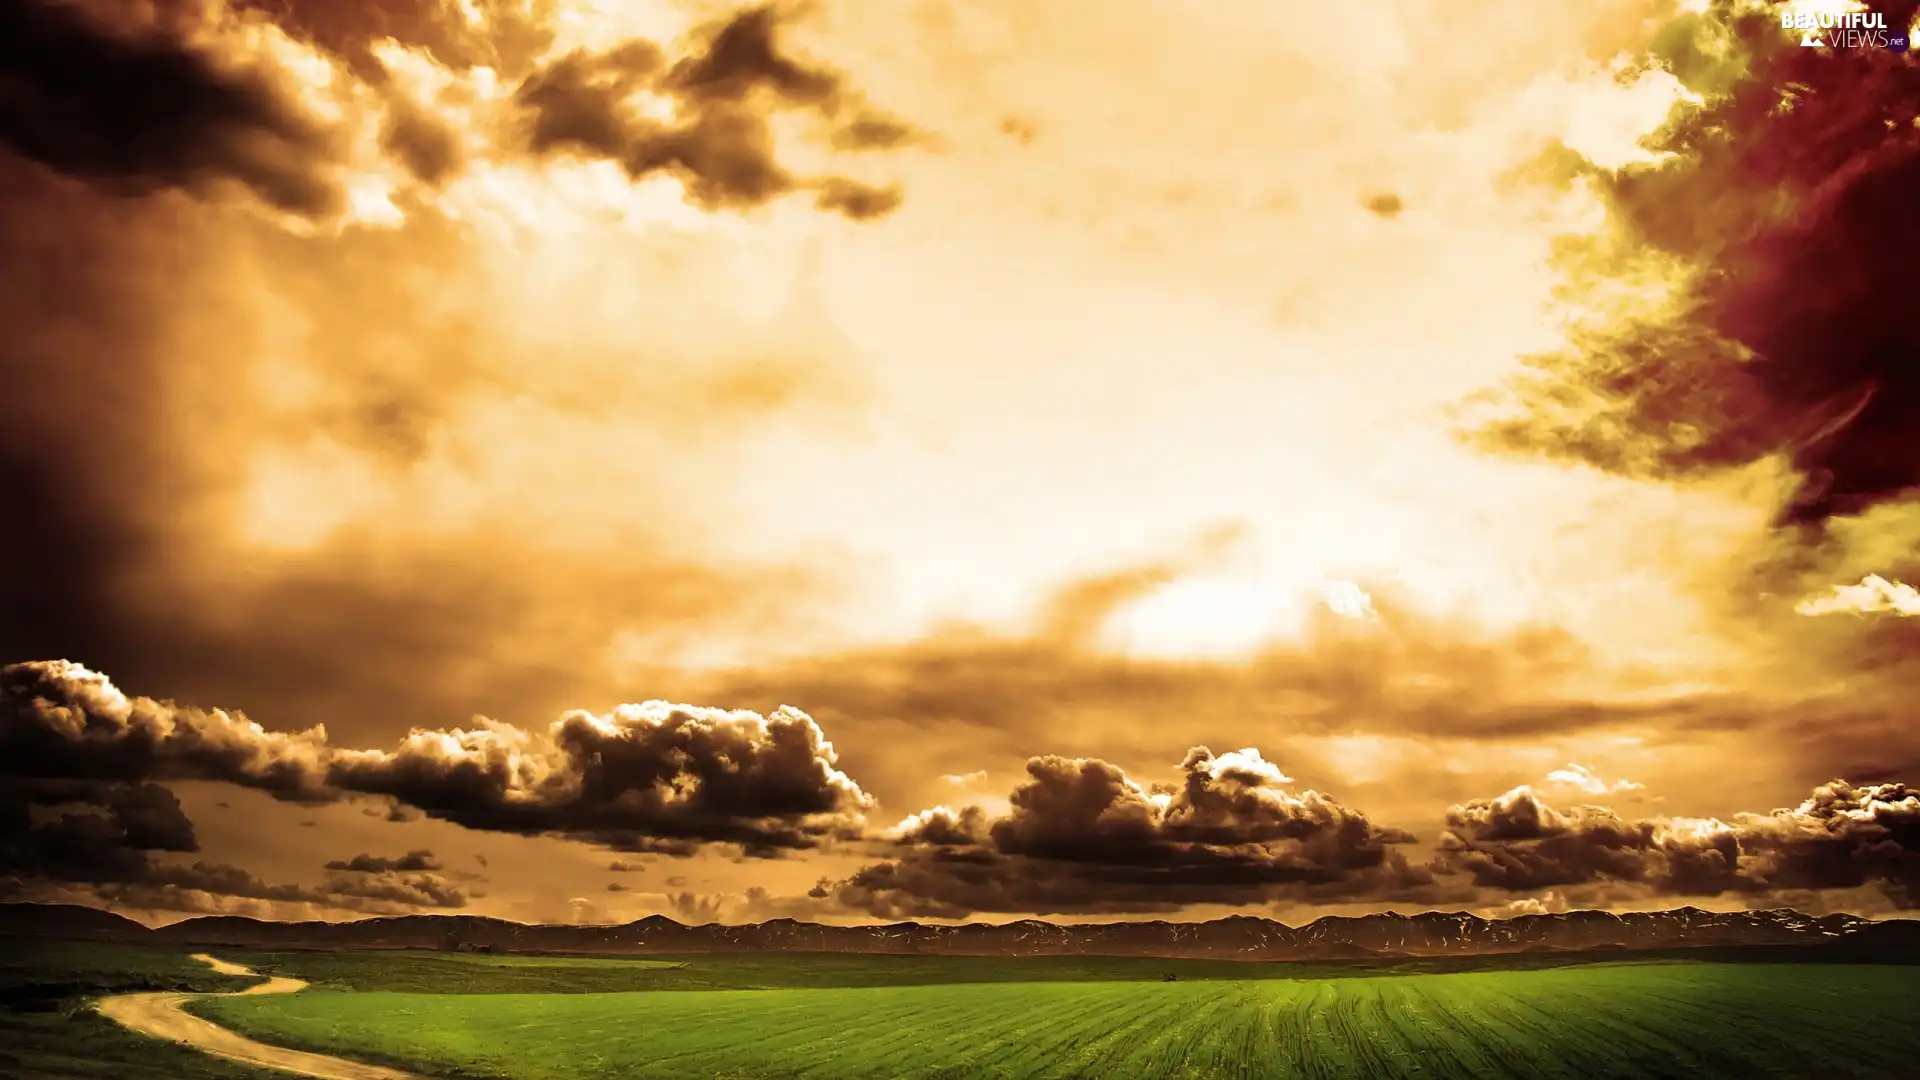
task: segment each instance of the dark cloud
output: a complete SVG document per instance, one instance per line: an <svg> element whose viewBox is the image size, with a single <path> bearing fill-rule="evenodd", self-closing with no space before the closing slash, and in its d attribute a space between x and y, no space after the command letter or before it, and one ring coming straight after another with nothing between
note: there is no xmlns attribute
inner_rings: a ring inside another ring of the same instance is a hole
<svg viewBox="0 0 1920 1080"><path fill-rule="evenodd" d="M881 187L833 176L817 183L816 208L839 213L853 220L864 221L889 214L900 206L904 198L902 191L898 186Z"/></svg>
<svg viewBox="0 0 1920 1080"><path fill-rule="evenodd" d="M466 152L456 133L442 120L405 99L395 98L389 106L388 116L382 131L382 147L425 185L438 186L462 170L466 163Z"/></svg>
<svg viewBox="0 0 1920 1080"><path fill-rule="evenodd" d="M815 846L833 837L856 835L872 800L835 767L835 753L811 718L793 709L777 710L768 717L652 702L619 707L605 715L570 712L544 733L534 734L498 724L469 731L415 733L393 751L340 751L331 762L330 779L342 789L390 796L433 816L478 829L567 835L627 850L685 854L702 844L725 842L758 856Z"/></svg>
<svg viewBox="0 0 1920 1080"><path fill-rule="evenodd" d="M1516 893L1606 881L1639 884L1660 895L1776 894L1877 887L1897 909L1920 908L1920 795L1901 784L1854 785L1839 780L1821 785L1800 805L1766 814L1741 814L1728 821L1675 818L1625 819L1611 810L1591 805L1558 811L1526 788L1450 808L1434 870L1467 873L1479 885Z"/></svg>
<svg viewBox="0 0 1920 1080"><path fill-rule="evenodd" d="M629 891L629 886L618 882L610 882L605 885L605 890L610 893L621 893Z"/></svg>
<svg viewBox="0 0 1920 1080"><path fill-rule="evenodd" d="M333 133L303 110L273 69L260 60L242 62L208 53L162 19L129 26L108 25L97 9L58 0L23 0L0 7L0 145L62 173L94 179L131 191L171 188L199 191L222 182L244 186L272 207L316 217L339 209L343 196L336 170L340 148Z"/></svg>
<svg viewBox="0 0 1920 1080"><path fill-rule="evenodd" d="M1856 785L1839 779L1817 787L1801 805L1764 815L1744 815L1738 820L1742 849L1748 858L1742 873L1771 890L1852 888L1870 884L1879 887L1897 907L1906 910L1920 909L1920 792L1899 783Z"/></svg>
<svg viewBox="0 0 1920 1080"><path fill-rule="evenodd" d="M515 95L526 115L525 142L535 154L574 153L614 160L635 180L662 173L680 179L693 201L711 210L758 205L803 188L817 189L816 206L860 221L882 216L898 206L901 192L840 177L798 178L777 161L769 118L774 111L798 109L832 120L851 100L840 74L801 62L784 52L778 40L780 23L772 6L743 10L710 31L702 49L671 64L660 46L633 40L601 52L577 50L549 62L522 81ZM914 131L907 123L864 109L833 136L844 149L881 149L905 144ZM645 89L677 102L679 115L669 121L644 113L630 99Z"/></svg>
<svg viewBox="0 0 1920 1080"><path fill-rule="evenodd" d="M1524 786L1491 800L1477 800L1448 809L1447 828L1438 845L1437 867L1470 875L1477 885L1508 891L1525 892L1605 881L1643 883L1663 893L1717 894L1732 887L1739 857L1738 839L1728 830L1691 831L1657 820L1626 821L1610 809L1591 805L1557 811Z"/></svg>
<svg viewBox="0 0 1920 1080"><path fill-rule="evenodd" d="M650 702L619 707L604 715L572 711L544 731L527 731L489 720L470 730L416 730L391 751L331 747L322 728L292 736L268 731L238 715L125 696L102 676L67 662L11 664L0 675L0 772L36 779L196 779L225 781L259 789L284 799L319 801L358 795L382 796L431 816L479 830L564 835L627 850L688 854L707 843L731 843L752 856L769 856L859 834L872 799L835 766L836 754L812 719L794 709L775 710L770 716Z"/></svg>
<svg viewBox="0 0 1920 1080"><path fill-rule="evenodd" d="M1289 779L1252 749L1220 755L1195 747L1183 763L1184 780L1174 787L1144 787L1107 762L1087 758L1039 757L1028 762L1026 780L1011 793L1009 813L996 819L977 808L934 808L903 821L891 838L898 854L839 881L821 883L811 895L884 917L958 917L977 912L1027 913L1162 912L1197 903L1251 904L1291 897L1384 899L1417 895L1433 882L1394 848L1414 839L1401 831L1377 827L1364 816L1313 790L1291 791Z"/></svg>
<svg viewBox="0 0 1920 1080"><path fill-rule="evenodd" d="M361 873L376 873L394 871L437 871L444 867L429 849L415 849L397 857L384 857L361 853L349 859L331 861L326 864L327 870Z"/></svg>
<svg viewBox="0 0 1920 1080"><path fill-rule="evenodd" d="M194 827L171 791L154 783L51 782L29 779L13 781L0 799L0 877L89 882L137 880L152 872L154 852L196 852L199 847Z"/></svg>
<svg viewBox="0 0 1920 1080"><path fill-rule="evenodd" d="M643 862L627 860L613 860L608 867L609 872L622 873L637 873L644 872L646 867Z"/></svg>
<svg viewBox="0 0 1920 1080"><path fill-rule="evenodd" d="M710 39L704 52L676 63L666 81L668 87L695 101L739 103L748 100L756 91L768 90L789 104L822 107L834 107L843 95L840 77L823 69L811 68L784 53L776 39L782 27L773 4L743 9L709 31Z"/></svg>
<svg viewBox="0 0 1920 1080"><path fill-rule="evenodd" d="M1590 184L1606 201L1611 227L1602 237L1564 245L1571 295L1601 298L1567 351L1534 359L1539 373L1517 387L1521 413L1496 423L1484 434L1495 445L1574 458L1629 475L1692 477L1786 452L1804 479L1783 520L1816 523L1903 497L1920 484L1920 446L1909 435L1920 415L1920 330L1909 316L1911 254L1920 244L1920 218L1911 212L1911 194L1920 183L1920 65L1893 50L1801 48L1796 34L1782 31L1774 8L1716 0L1705 14L1683 14L1663 29L1642 61L1672 71L1702 102L1682 102L1647 146L1663 158L1606 170L1561 147L1542 160L1539 175ZM1606 286L1620 275L1657 267L1685 275L1673 304L1654 314L1624 320L1605 314ZM1908 26L1917 5L1901 0L1873 5L1893 28Z"/></svg>
<svg viewBox="0 0 1920 1080"><path fill-rule="evenodd" d="M388 867L375 873L331 874L320 887L270 884L238 867L199 860L184 864L167 860L165 855L198 853L200 846L192 823L171 791L159 784L88 780L51 780L14 777L0 797L0 895L31 899L57 895L156 910L223 911L234 901L254 901L376 913L401 913L422 907L458 907L466 904L465 892L430 874L401 874Z"/></svg>

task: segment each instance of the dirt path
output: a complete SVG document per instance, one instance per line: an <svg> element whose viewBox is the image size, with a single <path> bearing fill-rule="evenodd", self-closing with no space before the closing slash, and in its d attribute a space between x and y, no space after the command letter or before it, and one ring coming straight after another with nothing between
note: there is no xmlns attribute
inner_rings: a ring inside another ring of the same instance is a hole
<svg viewBox="0 0 1920 1080"><path fill-rule="evenodd" d="M422 1080L410 1073L339 1058L278 1047L254 1041L184 1011L185 1002L203 997L290 993L303 989L308 984L292 978L272 977L259 984L232 994L196 994L169 992L124 994L105 998L96 1006L101 1013L136 1032L187 1044L207 1053L250 1065L287 1071L322 1080ZM255 976L253 971L202 953L194 956L222 975Z"/></svg>

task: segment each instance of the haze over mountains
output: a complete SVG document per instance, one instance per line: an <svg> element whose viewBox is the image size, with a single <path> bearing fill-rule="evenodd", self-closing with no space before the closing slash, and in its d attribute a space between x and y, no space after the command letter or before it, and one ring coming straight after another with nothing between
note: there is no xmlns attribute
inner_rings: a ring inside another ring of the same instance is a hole
<svg viewBox="0 0 1920 1080"><path fill-rule="evenodd" d="M0 935L173 944L308 948L387 948L631 954L759 951L1002 956L1092 955L1271 961L1629 949L1638 950L1730 946L1840 946L1861 954L1920 945L1920 922L1898 920L1879 922L1841 913L1815 917L1788 909L1723 913L1691 908L1621 914L1590 910L1490 920L1462 912L1328 917L1297 927L1258 917L1236 916L1205 922L1137 922L1065 924L1029 920L1000 924L935 925L909 922L856 926L836 926L779 919L744 925L687 925L659 915L617 925L525 924L482 916L414 915L339 922L271 922L236 916L203 916L155 929L110 912L70 905L0 904Z"/></svg>

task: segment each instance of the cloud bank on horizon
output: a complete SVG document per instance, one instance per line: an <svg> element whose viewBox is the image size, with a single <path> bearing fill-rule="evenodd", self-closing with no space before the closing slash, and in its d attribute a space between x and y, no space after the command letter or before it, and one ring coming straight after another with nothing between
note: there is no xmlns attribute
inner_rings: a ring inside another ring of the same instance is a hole
<svg viewBox="0 0 1920 1080"><path fill-rule="evenodd" d="M1620 897L1767 897L1874 888L1898 911L1920 906L1920 793L1899 784L1824 783L1797 807L1721 820L1677 817L1626 818L1600 805L1556 809L1528 787L1450 807L1429 859L1418 863L1403 852L1420 839L1293 781L1253 747L1222 754L1191 748L1177 784L1141 783L1102 759L1035 756L999 814L975 804L924 809L883 830L867 821L875 801L835 765L835 752L810 717L789 708L769 717L656 703L565 716L542 733L495 722L473 731L415 730L393 752L332 746L320 728L289 737L232 714L124 695L101 675L67 662L35 662L0 669L0 766L12 793L0 850L11 892L78 886L107 902L196 904L221 896L376 910L465 907L467 895L429 850L328 861L325 890L267 885L231 866L158 862L157 853L197 851L192 825L162 781L220 780L305 806L369 795L470 829L564 838L618 851L685 857L721 847L764 860L838 843L883 858L840 880L823 879L786 909L833 916L964 918L976 914L1166 914L1198 904L1254 905L1336 899L1472 905L1492 895L1601 887ZM717 914L717 902L681 899L675 907ZM775 900L761 888L755 906Z"/></svg>

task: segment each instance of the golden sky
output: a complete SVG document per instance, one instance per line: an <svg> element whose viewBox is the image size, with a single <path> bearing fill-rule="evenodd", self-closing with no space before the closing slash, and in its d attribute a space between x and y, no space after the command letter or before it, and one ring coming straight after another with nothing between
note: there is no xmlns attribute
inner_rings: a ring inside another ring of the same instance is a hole
<svg viewBox="0 0 1920 1080"><path fill-rule="evenodd" d="M210 910L288 917L457 908L530 920L1109 917L1377 910L1795 906L1883 913L1920 904L1920 762L1905 706L1918 449L1903 422L1920 408L1898 193L1917 173L1914 63L1890 50L1804 49L1768 4L1366 0L1330 8L1284 0L911 0L751 8L664 0L33 0L1 21L0 158L4 557L0 753L23 793L0 827L0 892L112 905L159 921Z"/></svg>

